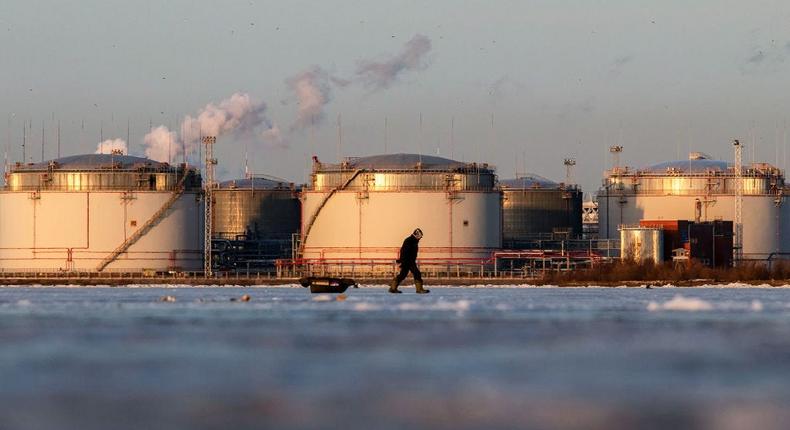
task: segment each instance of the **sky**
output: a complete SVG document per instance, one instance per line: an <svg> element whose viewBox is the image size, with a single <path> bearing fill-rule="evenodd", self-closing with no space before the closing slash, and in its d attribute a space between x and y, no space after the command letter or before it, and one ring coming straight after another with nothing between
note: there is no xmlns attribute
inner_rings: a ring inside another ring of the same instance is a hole
<svg viewBox="0 0 790 430"><path fill-rule="evenodd" d="M587 192L595 192L610 161L608 146L623 145L621 164L637 167L687 157L689 151L702 151L720 159L732 160L731 138L746 142L746 161L765 161L786 168L786 130L790 109L790 1L593 1L554 0L312 1L225 1L5 0L0 5L0 125L9 161L21 161L23 133L27 161L40 161L43 129L44 159L57 158L58 123L62 156L125 147L129 154L198 163L200 134L219 134L215 150L221 179L242 177L247 170L303 183L309 175L310 156L333 162L342 157L401 152L415 152L494 164L501 179L527 172L565 181L564 158L577 160L571 178Z"/></svg>

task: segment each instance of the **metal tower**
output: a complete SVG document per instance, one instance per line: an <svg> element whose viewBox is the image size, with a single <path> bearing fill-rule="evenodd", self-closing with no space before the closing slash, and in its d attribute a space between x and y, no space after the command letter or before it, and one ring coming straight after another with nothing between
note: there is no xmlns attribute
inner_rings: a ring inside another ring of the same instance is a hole
<svg viewBox="0 0 790 430"><path fill-rule="evenodd" d="M566 187L570 186L574 183L573 172L573 168L576 164L576 160L573 158L564 158L564 164L566 168Z"/></svg>
<svg viewBox="0 0 790 430"><path fill-rule="evenodd" d="M216 136L207 136L202 139L205 149L205 165L204 192L204 273L207 277L212 276L212 237L213 233L212 229L213 209L214 166L218 163L213 154L213 146L216 142Z"/></svg>
<svg viewBox="0 0 790 430"><path fill-rule="evenodd" d="M742 159L742 146L737 138L733 141L735 164L736 188L734 230L734 258L737 263L743 258L743 227L742 223L743 197L743 182Z"/></svg>

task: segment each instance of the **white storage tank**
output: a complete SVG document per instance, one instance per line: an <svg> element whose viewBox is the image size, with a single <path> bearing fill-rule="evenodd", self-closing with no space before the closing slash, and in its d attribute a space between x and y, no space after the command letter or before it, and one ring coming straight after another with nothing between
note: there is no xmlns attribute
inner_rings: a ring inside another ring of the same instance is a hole
<svg viewBox="0 0 790 430"><path fill-rule="evenodd" d="M487 258L493 250L501 247L501 193L497 190L494 169L485 164L465 163L438 157L413 154L390 154L348 159L340 164L324 164L315 159L311 183L303 187L301 255L308 260L352 260L380 261L392 264L404 239L416 228L421 228L425 235L420 243L420 259L424 261L472 258Z"/></svg>
<svg viewBox="0 0 790 430"><path fill-rule="evenodd" d="M203 258L203 207L200 174L194 169L183 165L175 166L143 158L119 154L90 154L65 157L41 163L17 164L11 167L0 195L0 271L81 271L90 272L113 271L139 271L201 270Z"/></svg>
<svg viewBox="0 0 790 430"><path fill-rule="evenodd" d="M619 237L618 226L638 224L640 220L687 220L712 221L716 220L735 221L736 176L734 167L731 163L710 159L702 153L692 153L688 160L666 162L634 170L627 168L614 168L606 173L603 186L597 194L600 238L615 238ZM790 220L785 197L785 177L781 170L767 163L756 163L742 168L743 192L742 220L743 226L743 258L749 260L763 260L777 252L790 252Z"/></svg>

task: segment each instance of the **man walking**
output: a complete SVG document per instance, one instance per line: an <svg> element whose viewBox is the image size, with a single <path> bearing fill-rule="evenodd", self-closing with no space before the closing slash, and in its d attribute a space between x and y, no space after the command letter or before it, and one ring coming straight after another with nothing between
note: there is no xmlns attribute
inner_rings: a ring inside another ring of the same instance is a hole
<svg viewBox="0 0 790 430"><path fill-rule="evenodd" d="M409 272L411 272L415 281L416 294L422 294L429 293L429 290L423 288L423 283L421 274L416 264L419 240L423 237L423 233L418 227L412 234L404 240L400 252L397 262L400 263L400 271L396 277L390 283L389 293L401 293L397 286L406 278Z"/></svg>

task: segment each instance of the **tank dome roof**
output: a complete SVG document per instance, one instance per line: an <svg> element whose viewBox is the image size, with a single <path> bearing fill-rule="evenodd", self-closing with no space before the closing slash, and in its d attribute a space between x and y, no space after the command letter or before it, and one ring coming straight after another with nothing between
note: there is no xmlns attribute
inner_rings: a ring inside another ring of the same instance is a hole
<svg viewBox="0 0 790 430"><path fill-rule="evenodd" d="M218 186L221 189L255 189L262 190L291 189L292 183L285 181L279 181L267 178L242 178L238 179L234 179L221 182Z"/></svg>
<svg viewBox="0 0 790 430"><path fill-rule="evenodd" d="M141 168L154 169L160 169L170 167L168 163L160 162L146 158L127 155L109 154L83 154L64 157L42 162L30 164L22 164L15 166L13 170L18 171L31 170L29 171L46 170L50 168L57 170L96 170L111 169L136 170Z"/></svg>
<svg viewBox="0 0 790 430"><path fill-rule="evenodd" d="M690 173L723 172L732 171L732 165L725 161L713 160L704 158L696 159L669 161L651 165L638 170L643 173L662 174L669 173Z"/></svg>
<svg viewBox="0 0 790 430"><path fill-rule="evenodd" d="M424 155L399 153L400 154L386 154L362 157L349 160L348 163L349 168L355 169L386 170L408 170L420 168L424 170L451 170L466 167L467 163L457 161L441 157Z"/></svg>
<svg viewBox="0 0 790 430"><path fill-rule="evenodd" d="M507 188L522 189L558 188L559 184L544 177L534 174L527 174L516 178L501 180L499 181L500 185Z"/></svg>

